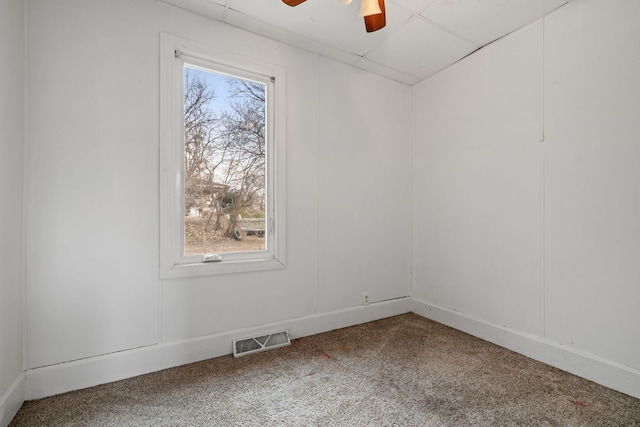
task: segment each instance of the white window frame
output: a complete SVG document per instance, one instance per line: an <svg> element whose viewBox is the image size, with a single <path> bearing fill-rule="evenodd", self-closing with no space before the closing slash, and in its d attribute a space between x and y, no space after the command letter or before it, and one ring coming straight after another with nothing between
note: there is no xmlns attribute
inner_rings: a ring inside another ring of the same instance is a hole
<svg viewBox="0 0 640 427"><path fill-rule="evenodd" d="M278 269L286 267L285 243L285 70L281 67L212 46L163 33L160 36L160 269L160 274L163 279ZM250 252L221 253L222 262L203 262L203 255L184 256L184 176L183 172L184 158L184 97L183 68L186 63L247 78L260 76L267 85L267 114L266 203L265 207L267 250Z"/></svg>

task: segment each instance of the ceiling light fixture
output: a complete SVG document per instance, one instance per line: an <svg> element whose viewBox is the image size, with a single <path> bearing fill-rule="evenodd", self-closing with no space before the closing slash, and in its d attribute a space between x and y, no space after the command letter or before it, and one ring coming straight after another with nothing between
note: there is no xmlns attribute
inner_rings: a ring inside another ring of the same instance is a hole
<svg viewBox="0 0 640 427"><path fill-rule="evenodd" d="M370 16L382 13L378 0L361 0L361 6L359 16L362 17Z"/></svg>
<svg viewBox="0 0 640 427"><path fill-rule="evenodd" d="M361 5L359 15L360 17L364 17L366 32L372 32L377 31L385 27L386 23L386 13L384 0L361 0ZM297 6L306 1L307 0L281 0L286 4L292 7ZM343 4L350 4L352 0L338 0Z"/></svg>

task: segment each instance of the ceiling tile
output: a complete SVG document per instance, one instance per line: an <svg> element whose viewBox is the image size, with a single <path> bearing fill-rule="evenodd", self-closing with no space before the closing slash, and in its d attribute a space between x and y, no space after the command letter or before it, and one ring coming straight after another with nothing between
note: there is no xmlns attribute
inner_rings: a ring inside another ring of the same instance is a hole
<svg viewBox="0 0 640 427"><path fill-rule="evenodd" d="M423 79L443 69L454 62L477 49L476 46L418 17L412 19L388 40L376 49L367 54L366 58L383 65Z"/></svg>
<svg viewBox="0 0 640 427"><path fill-rule="evenodd" d="M228 24L236 26L286 44L331 58L338 61L349 64L353 64L358 61L362 57L357 55L332 47L309 38L292 33L284 29L258 20L252 17L233 10L229 10L226 20Z"/></svg>
<svg viewBox="0 0 640 427"><path fill-rule="evenodd" d="M435 0L386 0L385 4L389 7L389 4L397 4L402 7L406 8L414 13L420 13L430 5Z"/></svg>
<svg viewBox="0 0 640 427"><path fill-rule="evenodd" d="M230 0L230 9L255 18L263 22L286 30L290 33L290 37L294 37L298 34L326 45L358 55L363 56L387 38L409 18L410 14L394 5L388 5L387 10L387 26L382 30L372 33L366 33L363 18L358 16L359 8L359 2L353 2L348 5L342 5L336 0L324 0L308 1L296 7L289 7L279 0Z"/></svg>
<svg viewBox="0 0 640 427"><path fill-rule="evenodd" d="M360 2L354 1L348 5L343 5L337 0L309 0L296 7L289 7L280 0L159 0L224 22L283 43L331 58L407 84L413 84L438 72L482 46L530 23L567 2L567 0L387 0L387 26L382 30L366 34L363 21L358 15Z"/></svg>
<svg viewBox="0 0 640 427"><path fill-rule="evenodd" d="M436 0L420 15L482 46L491 42L538 19L545 14L566 3L568 0Z"/></svg>

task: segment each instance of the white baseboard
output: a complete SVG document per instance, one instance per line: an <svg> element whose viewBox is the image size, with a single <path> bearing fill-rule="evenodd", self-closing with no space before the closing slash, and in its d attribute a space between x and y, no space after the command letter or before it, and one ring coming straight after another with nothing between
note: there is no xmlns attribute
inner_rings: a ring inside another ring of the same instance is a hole
<svg viewBox="0 0 640 427"><path fill-rule="evenodd" d="M436 305L417 298L412 298L411 305L411 310L417 314L443 324L542 362L634 397L640 398L640 371L557 343L544 338L511 329L478 319L460 312Z"/></svg>
<svg viewBox="0 0 640 427"><path fill-rule="evenodd" d="M375 303L365 306L359 306L334 312L320 314L264 325L221 333L186 341L154 345L66 363L28 370L26 374L26 400L32 400L158 371L169 368L225 355L232 354L232 340L236 338L263 334L275 330L288 329L292 339L303 337L410 312L411 302L409 297L397 299Z"/></svg>
<svg viewBox="0 0 640 427"><path fill-rule="evenodd" d="M543 338L497 325L417 298L406 297L352 308L212 335L186 341L155 345L31 370L21 375L0 399L0 426L5 427L25 400L36 399L119 380L232 353L231 343L234 338L256 335L275 330L289 329L292 340L299 338L401 314L412 311L420 315L558 368L640 399L640 371L578 350L567 347Z"/></svg>
<svg viewBox="0 0 640 427"><path fill-rule="evenodd" d="M25 377L24 373L20 373L16 379L5 393L0 396L0 427L7 427L20 408L25 400Z"/></svg>

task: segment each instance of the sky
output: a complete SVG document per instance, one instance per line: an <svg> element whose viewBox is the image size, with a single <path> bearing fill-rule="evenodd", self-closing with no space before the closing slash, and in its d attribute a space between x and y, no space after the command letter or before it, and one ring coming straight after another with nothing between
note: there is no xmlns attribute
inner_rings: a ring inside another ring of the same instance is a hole
<svg viewBox="0 0 640 427"><path fill-rule="evenodd" d="M205 71L199 68L188 66L190 65L185 65L185 74L188 72L198 76L215 92L215 98L209 105L210 110L217 115L222 111L226 109L228 105L226 101L229 95L226 81L228 76L209 71Z"/></svg>

